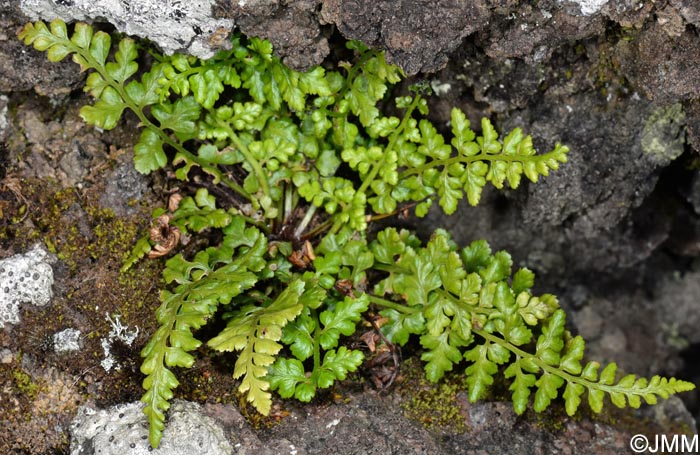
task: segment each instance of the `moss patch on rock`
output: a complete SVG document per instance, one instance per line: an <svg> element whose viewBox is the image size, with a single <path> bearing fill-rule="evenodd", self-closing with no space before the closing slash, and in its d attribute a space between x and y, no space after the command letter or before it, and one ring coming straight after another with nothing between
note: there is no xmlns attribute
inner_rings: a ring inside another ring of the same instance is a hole
<svg viewBox="0 0 700 455"><path fill-rule="evenodd" d="M426 429L439 431L443 430L456 431L462 431L467 429L464 417L461 413L456 394L465 389L464 378L454 374L450 375L438 384L430 383L426 378L422 366L413 357L402 363L402 373L403 377L399 390L401 394L405 398L401 405L405 412L406 416L423 424Z"/></svg>

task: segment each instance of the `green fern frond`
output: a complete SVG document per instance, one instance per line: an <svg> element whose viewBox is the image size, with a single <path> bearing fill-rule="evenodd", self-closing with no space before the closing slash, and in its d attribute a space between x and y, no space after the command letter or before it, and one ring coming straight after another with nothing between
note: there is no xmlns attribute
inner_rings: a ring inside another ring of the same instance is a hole
<svg viewBox="0 0 700 455"><path fill-rule="evenodd" d="M346 378L348 373L356 370L365 358L360 350L351 350L343 346L336 350L332 349L326 352L322 361L310 374L306 372L302 362L295 358L280 358L269 368L269 379L272 390L276 390L282 398L289 398L293 397L303 402L309 402L315 395L317 389L328 388L337 380L342 380Z"/></svg>
<svg viewBox="0 0 700 455"><path fill-rule="evenodd" d="M268 415L271 407L271 395L267 391L269 384L265 378L268 372L267 368L275 361L275 357L282 347L278 342L282 337L282 330L288 322L293 321L303 309L303 304L298 301L304 289L304 281L295 279L269 306L248 306L241 309L228 323L221 333L207 342L210 347L219 351L241 351L234 367L233 378L243 378L238 392L247 393L247 399L262 415Z"/></svg>
<svg viewBox="0 0 700 455"><path fill-rule="evenodd" d="M514 409L519 414L524 412L534 391L533 409L541 413L559 394L559 390L566 385L563 395L568 415L573 415L579 407L583 393L587 391L591 410L601 412L605 394L617 407L639 407L642 398L649 404L655 403L657 398L693 389L693 384L673 378L667 379L656 376L649 381L629 374L615 384L616 364L609 364L598 377L598 363L590 362L583 368L584 342L581 337L571 337L565 329L565 315L552 295L532 296L530 290L534 283L534 274L526 269L520 269L511 277L511 257L502 251L493 254L485 241L477 241L457 254L457 249L444 232L438 230L424 248L409 244L394 228L379 232L376 241L370 245L380 269L385 269L390 275L375 286L375 292L406 301L406 306L399 312L397 304L379 299L372 300L386 307L382 314L391 319L383 328L386 338L398 344L405 344L410 334L426 332L420 337L427 378L436 381L463 359L469 362L465 372L470 401L484 398L501 366L505 364L504 376L512 380L511 388ZM532 327L541 327L532 353L526 349L535 338Z"/></svg>
<svg viewBox="0 0 700 455"><path fill-rule="evenodd" d="M220 94L224 91L225 86L240 88L241 81L235 67L228 64L234 51L219 52L215 57L205 61L200 60L194 57L177 54L169 59L163 59L162 77L159 81L161 87L159 93L161 102L167 100L171 92L186 98L191 93L195 101L205 109L211 109L219 98Z"/></svg>
<svg viewBox="0 0 700 455"><path fill-rule="evenodd" d="M451 120L453 137L449 146L428 120L421 120L419 125L420 137L417 148L406 148L407 153L398 155L398 165L407 167L397 176L404 186L399 192L421 196L426 193L438 195L440 205L448 215L456 210L458 201L466 195L470 205L478 205L483 187L489 182L500 190L506 181L513 190L519 186L522 174L535 183L541 175L547 176L549 171L558 169L559 164L567 161L568 147L557 144L551 152L538 155L533 147L531 136L524 136L519 128L514 129L501 141L491 122L485 118L481 120L482 135L478 137L470 128L470 123L463 112L454 107Z"/></svg>
<svg viewBox="0 0 700 455"><path fill-rule="evenodd" d="M177 208L171 217L170 224L177 227L184 233L192 232L197 233L210 228L224 228L230 224L232 220L232 215L227 211L216 207L216 199L204 188L199 188L193 197L186 197L181 200Z"/></svg>
<svg viewBox="0 0 700 455"><path fill-rule="evenodd" d="M150 234L145 234L138 239L134 245L130 253L125 260L120 270L123 273L127 271L132 267L152 250L152 246L150 240Z"/></svg>
<svg viewBox="0 0 700 455"><path fill-rule="evenodd" d="M262 269L265 263L262 257L266 250L266 238L252 228L247 228L248 235L235 240L237 245L225 245L220 248L210 248L197 254L193 261L187 261L180 254L167 261L164 276L167 282L174 282L178 285L171 291L164 290L161 294L162 303L156 314L160 327L140 353L144 360L140 369L146 376L143 383L145 393L142 399L146 404L143 412L148 416L150 427L150 443L156 448L161 440L165 417L164 413L169 407L169 401L173 395L172 390L179 385L171 367L191 367L194 361L189 352L200 346L202 342L192 337L192 332L205 324L221 304L228 304L232 299L253 286L258 280L256 273ZM241 246L239 255L232 259L233 248ZM240 228L243 223L236 223Z"/></svg>
<svg viewBox="0 0 700 455"><path fill-rule="evenodd" d="M362 315L368 308L369 300L367 294L357 298L347 297L340 301L328 300L329 308L317 315L316 311L307 307L296 320L286 326L281 340L290 346L295 358L279 357L269 369L268 377L271 389L276 391L284 398L294 397L300 401L309 402L315 395L317 389L328 388L337 380L344 380L348 373L356 370L365 358L361 351L348 349L344 346L336 349L341 335L348 336L353 334ZM307 372L302 362L310 357L314 358L312 370Z"/></svg>
<svg viewBox="0 0 700 455"><path fill-rule="evenodd" d="M185 96L171 103L163 94L173 85L168 85L165 70L169 67L165 58L153 65L139 80L135 79L138 70L136 44L131 38L124 38L119 41L113 62L108 60L112 46L111 36L102 31L94 32L92 26L84 23L77 23L71 36L65 23L57 18L48 27L41 21L26 24L17 36L37 50L46 51L50 61L59 61L69 55L80 65L82 71L90 72L84 89L96 99L95 104L81 107L80 115L89 124L108 130L115 127L125 110L131 110L138 118L143 129L139 140L134 147L134 163L138 172L147 173L163 168L168 162L165 147L169 146L176 150L176 162L186 165L175 174L184 181L191 166L197 166L224 183L235 192L252 201L252 197L234 181L225 177L220 169L187 150L182 143L197 136L196 122L200 119L202 109L196 96ZM209 98L205 98L202 103L209 105ZM235 78L227 77L233 83ZM203 83L201 87L210 87Z"/></svg>
<svg viewBox="0 0 700 455"><path fill-rule="evenodd" d="M102 31L94 33L89 25L82 23L76 25L73 35L69 37L66 25L63 21L57 19L52 21L49 28L41 21L26 25L18 35L27 45L32 44L36 50L47 51L47 56L50 61L57 62L72 54L73 60L81 66L81 71L96 70L88 79L85 89L97 99L95 106L86 106L81 109L81 115L86 122L107 130L115 127L127 105L123 98L125 81L137 71L135 43L130 39L125 39L120 42L118 50L115 54L115 61L106 63L111 47L111 37Z"/></svg>

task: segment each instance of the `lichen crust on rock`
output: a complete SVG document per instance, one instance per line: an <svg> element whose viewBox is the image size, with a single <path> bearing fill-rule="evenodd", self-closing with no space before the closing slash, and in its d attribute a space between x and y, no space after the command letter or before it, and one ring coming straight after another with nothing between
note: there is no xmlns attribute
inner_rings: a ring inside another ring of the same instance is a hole
<svg viewBox="0 0 700 455"><path fill-rule="evenodd" d="M587 16L597 13L601 8L607 4L609 0L568 0L564 2L560 1L560 3L574 3L578 5L580 9L582 15Z"/></svg>
<svg viewBox="0 0 700 455"><path fill-rule="evenodd" d="M645 122L641 138L641 145L643 150L653 161L663 165L667 165L672 161L679 157L684 151L686 117L681 103L676 103L669 106L657 108L651 114Z"/></svg>
<svg viewBox="0 0 700 455"><path fill-rule="evenodd" d="M121 455L125 454L136 455L156 454L183 455L198 453L213 455L233 454L233 450L220 424L212 418L203 413L201 407L194 403L175 400L170 411L170 427L165 430L168 436L159 449L151 449L148 444L148 440L144 438L148 433L145 415L141 412L143 405L137 402L116 405L108 409L99 410L86 406L80 408L76 417L71 424L71 445L70 454L75 455L109 454Z"/></svg>
<svg viewBox="0 0 700 455"><path fill-rule="evenodd" d="M37 245L25 254L18 254L0 261L0 329L7 324L19 324L19 305L25 303L41 306L47 305L53 296L52 287L54 279L51 264L52 260L47 252Z"/></svg>

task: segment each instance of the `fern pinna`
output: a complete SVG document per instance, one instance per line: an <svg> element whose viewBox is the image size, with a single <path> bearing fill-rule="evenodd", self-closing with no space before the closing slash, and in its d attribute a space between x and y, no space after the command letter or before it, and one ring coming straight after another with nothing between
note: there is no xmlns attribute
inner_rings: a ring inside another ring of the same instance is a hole
<svg viewBox="0 0 700 455"><path fill-rule="evenodd" d="M196 362L191 353L203 344L195 331L220 314L226 326L206 343L212 350L237 352L233 375L241 380L239 390L263 414L270 412L271 392L305 401L362 366L363 352L340 343L354 332L370 308L383 316L382 334L391 344L405 345L413 335L421 343L427 378L434 382L462 363L471 401L483 398L500 370L509 379L515 411L523 414L534 392L533 409L542 412L561 392L568 414L574 415L585 393L592 411L600 412L606 394L615 405L637 407L695 387L692 383L654 376L650 381L630 374L618 379L616 366L583 361L584 341L565 330L565 316L554 295L533 296L534 273L524 268L512 273L512 261L507 252L492 252L484 240L459 249L446 232L438 229L426 244L407 231L388 228L368 237L368 223L413 208L417 216L425 216L435 201L448 214L453 214L461 198L476 206L485 185L519 187L523 175L533 183L566 161L568 148L557 143L549 153L537 154L530 138L517 128L501 138L489 120L483 119L478 137L462 110L453 109L447 138L427 119L428 107L422 91L393 98L400 117L383 115L377 104L391 100L390 88L404 77L400 69L386 63L382 54L354 41L347 45L356 55L356 64L341 63L335 72L316 67L302 74L287 68L273 54L269 41L235 36L229 49L206 61L182 55L164 56L153 52L151 68L139 71L137 42L124 37L113 50L110 36L80 22L70 31L62 21L28 23L18 36L57 62L70 55L87 75L85 89L96 101L80 110L83 120L102 129L113 129L127 109L138 117L142 131L133 152L136 169L146 174L170 166L176 178L187 182L197 168L199 182L206 173L211 194L205 187L152 214L157 226L137 242L125 269L147 254L153 257L171 254L181 237L209 233L210 245L189 258L179 252L166 261L163 274L166 284L156 316L160 326L143 349L144 409L150 424L150 443L156 448L162 437L169 402L178 383L174 368L189 368ZM163 229L175 240L164 245Z"/></svg>

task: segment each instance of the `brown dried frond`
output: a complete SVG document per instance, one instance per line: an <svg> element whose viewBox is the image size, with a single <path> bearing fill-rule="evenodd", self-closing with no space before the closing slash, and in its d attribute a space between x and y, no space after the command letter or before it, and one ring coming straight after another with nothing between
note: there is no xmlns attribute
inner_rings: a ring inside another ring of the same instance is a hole
<svg viewBox="0 0 700 455"><path fill-rule="evenodd" d="M22 222L28 216L29 212L29 208L30 204L27 198L22 194L21 189L21 182L19 178L14 176L7 175L2 182L2 190L7 190L13 193L17 201L25 206L25 212L22 217L18 222ZM6 201L0 201L0 218L2 218L2 214L4 206L10 204Z"/></svg>
<svg viewBox="0 0 700 455"><path fill-rule="evenodd" d="M305 271L311 264L316 257L311 243L307 239L300 250L295 250L288 258L290 262L297 267Z"/></svg>
<svg viewBox="0 0 700 455"><path fill-rule="evenodd" d="M181 232L177 227L168 225L172 216L164 214L152 221L149 231L151 240L156 243L147 256L152 259L164 256L171 252L178 244L180 242Z"/></svg>
<svg viewBox="0 0 700 455"><path fill-rule="evenodd" d="M369 373L370 379L379 390L386 390L391 387L398 374L401 354L399 347L388 341L379 328L386 322L386 319L378 316L369 319L373 330L369 330L360 336L360 340L367 345L368 350L373 354L368 357L365 365Z"/></svg>
<svg viewBox="0 0 700 455"><path fill-rule="evenodd" d="M178 209L179 205L183 198L181 194L179 193L175 193L171 195L170 196L168 202L168 212L173 213Z"/></svg>
<svg viewBox="0 0 700 455"><path fill-rule="evenodd" d="M334 285L334 289L343 295L348 297L355 298L353 290L354 285L352 281L348 279L342 279L336 281Z"/></svg>

